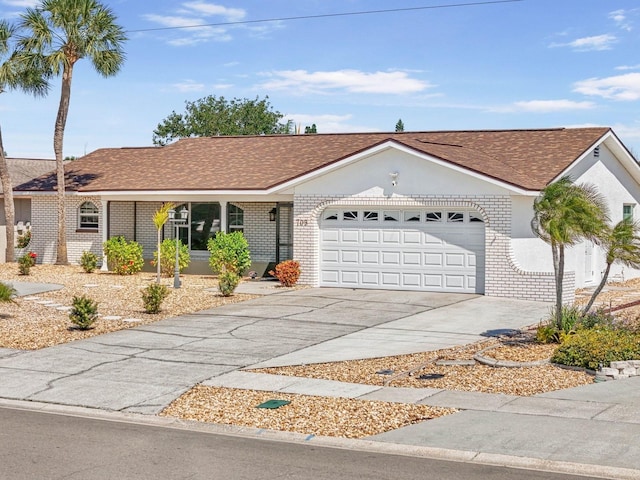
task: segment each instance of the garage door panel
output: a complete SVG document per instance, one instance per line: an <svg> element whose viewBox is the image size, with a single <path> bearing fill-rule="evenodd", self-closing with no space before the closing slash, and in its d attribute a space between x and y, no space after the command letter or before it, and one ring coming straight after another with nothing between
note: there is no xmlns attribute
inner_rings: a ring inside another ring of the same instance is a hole
<svg viewBox="0 0 640 480"><path fill-rule="evenodd" d="M342 263L347 264L353 264L357 265L360 261L360 255L358 250L342 250L340 258Z"/></svg>
<svg viewBox="0 0 640 480"><path fill-rule="evenodd" d="M320 283L324 286L341 286L353 288L373 288L482 293L484 289L485 251L485 226L482 222L469 223L467 213L462 222L426 222L427 216L423 211L416 214L417 209L379 210L387 213L377 221L366 221L365 209L353 207L347 209L355 219L341 222L341 217L329 219L320 228ZM395 221L383 221L389 212L393 212ZM368 207L372 212L377 207ZM408 222L407 218L417 220ZM445 218L447 209L443 209Z"/></svg>

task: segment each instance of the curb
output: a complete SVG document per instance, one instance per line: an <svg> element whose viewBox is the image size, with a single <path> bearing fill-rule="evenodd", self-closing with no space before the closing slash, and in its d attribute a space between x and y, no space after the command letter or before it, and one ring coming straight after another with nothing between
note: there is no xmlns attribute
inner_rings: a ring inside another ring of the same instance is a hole
<svg viewBox="0 0 640 480"><path fill-rule="evenodd" d="M437 460L480 464L554 473L580 475L616 480L637 480L640 476L640 470L606 466L595 464L585 464L506 455L490 453L398 444L359 439L348 439L332 437L322 437L311 434L305 434L199 422L166 417L101 410L88 408L0 398L0 408L32 411L49 414L64 415L101 420L191 431L216 435L227 435L288 443L309 444L322 447L406 456L427 458Z"/></svg>

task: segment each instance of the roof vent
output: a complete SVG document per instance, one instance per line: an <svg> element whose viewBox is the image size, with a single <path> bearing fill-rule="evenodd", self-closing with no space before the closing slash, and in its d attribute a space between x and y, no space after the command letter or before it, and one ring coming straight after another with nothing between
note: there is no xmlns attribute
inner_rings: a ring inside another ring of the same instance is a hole
<svg viewBox="0 0 640 480"><path fill-rule="evenodd" d="M594 148L593 152L594 158L599 158L600 154L600 147L598 146Z"/></svg>

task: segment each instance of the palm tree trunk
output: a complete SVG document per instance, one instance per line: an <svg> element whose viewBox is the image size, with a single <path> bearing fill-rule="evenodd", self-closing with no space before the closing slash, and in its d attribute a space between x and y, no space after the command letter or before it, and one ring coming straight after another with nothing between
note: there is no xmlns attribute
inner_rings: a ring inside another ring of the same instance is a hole
<svg viewBox="0 0 640 480"><path fill-rule="evenodd" d="M65 66L62 77L62 82L60 102L55 125L54 136L54 150L56 159L57 181L57 219L58 223L57 246L57 255L56 264L61 265L68 265L66 234L65 182L63 148L64 134L69 107L71 90L71 85L73 70L73 63L71 63Z"/></svg>
<svg viewBox="0 0 640 480"><path fill-rule="evenodd" d="M15 262L14 251L15 240L14 236L15 212L13 194L13 188L5 156L1 131L0 132L0 181L3 189L4 207L6 231L6 247L5 262Z"/></svg>
<svg viewBox="0 0 640 480"><path fill-rule="evenodd" d="M564 250L563 245L553 242L551 243L556 284L556 306L555 319L557 327L561 329L562 321L562 304L563 288L564 266Z"/></svg>
<svg viewBox="0 0 640 480"><path fill-rule="evenodd" d="M607 265L602 279L600 283L592 295L589 301L583 311L583 313L585 316L593 305L597 297L603 289L606 284L612 263L607 263Z"/></svg>
<svg viewBox="0 0 640 480"><path fill-rule="evenodd" d="M160 253L161 255L161 232L162 228L158 228L157 233L157 266L156 264L157 270L156 283L160 285L161 279L161 261L160 263L161 258Z"/></svg>

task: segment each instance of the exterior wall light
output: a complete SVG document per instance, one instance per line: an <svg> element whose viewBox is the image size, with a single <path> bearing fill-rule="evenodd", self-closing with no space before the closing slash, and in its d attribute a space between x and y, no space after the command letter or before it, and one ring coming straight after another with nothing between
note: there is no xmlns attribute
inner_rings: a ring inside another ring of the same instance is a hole
<svg viewBox="0 0 640 480"><path fill-rule="evenodd" d="M276 220L277 212L277 210L274 206L269 212L269 220L272 221L272 222Z"/></svg>
<svg viewBox="0 0 640 480"><path fill-rule="evenodd" d="M391 184L394 188L395 187L397 186L399 173L397 172L390 172L389 175L391 179Z"/></svg>

